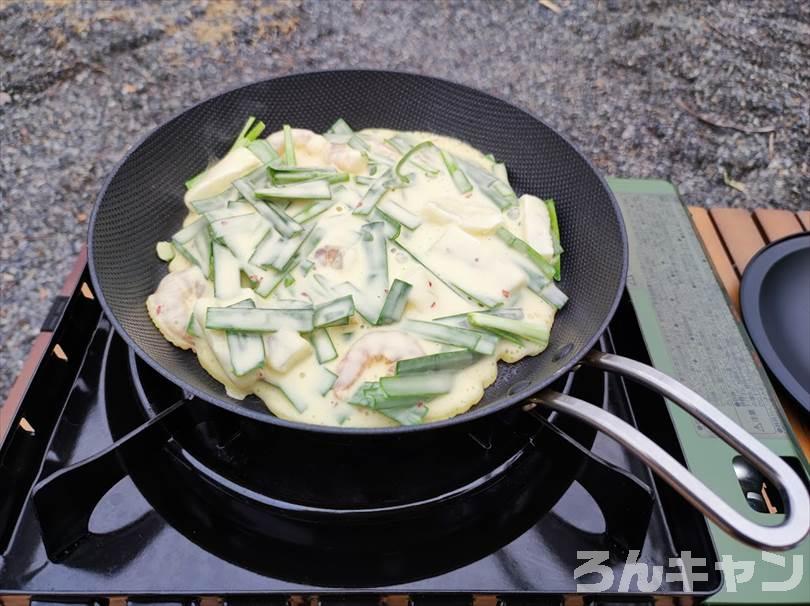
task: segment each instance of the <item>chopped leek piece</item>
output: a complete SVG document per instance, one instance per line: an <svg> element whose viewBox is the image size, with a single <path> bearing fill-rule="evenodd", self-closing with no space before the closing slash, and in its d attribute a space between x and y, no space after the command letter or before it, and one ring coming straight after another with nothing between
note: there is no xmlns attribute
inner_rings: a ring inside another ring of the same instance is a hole
<svg viewBox="0 0 810 606"><path fill-rule="evenodd" d="M213 251L214 287L215 297L224 299L231 298L237 295L241 289L240 270L240 265L238 260L226 246L217 242L213 242Z"/></svg>
<svg viewBox="0 0 810 606"><path fill-rule="evenodd" d="M280 157L273 147L270 144L267 140L260 139L252 142L248 145L248 149L261 160L264 165L279 161ZM264 167L260 167L263 172Z"/></svg>
<svg viewBox="0 0 810 606"><path fill-rule="evenodd" d="M554 274L554 267L538 252L521 239L516 237L504 227L499 227L496 231L496 235L511 248L530 261L536 267L541 271L546 278L551 279Z"/></svg>
<svg viewBox="0 0 810 606"><path fill-rule="evenodd" d="M265 308L247 309L240 309L209 307L206 314L206 327L215 329L232 330L243 332L273 332L283 328L287 328L301 332L310 332L313 328L313 309L269 309Z"/></svg>
<svg viewBox="0 0 810 606"><path fill-rule="evenodd" d="M261 134L265 127L264 122L260 121L257 122L255 116L250 116L244 125L243 128L232 145L229 151L246 146L257 139Z"/></svg>
<svg viewBox="0 0 810 606"><path fill-rule="evenodd" d="M560 240L560 233L558 219L557 217L555 203L553 199L549 199L545 201L549 213L551 236L555 255L552 264L554 268L554 279L559 280L560 276L561 254L563 251Z"/></svg>
<svg viewBox="0 0 810 606"><path fill-rule="evenodd" d="M346 323L353 314L355 310L353 296L349 295L334 300L330 302L319 305L314 310L313 323L316 328L322 328Z"/></svg>
<svg viewBox="0 0 810 606"><path fill-rule="evenodd" d="M391 171L387 170L375 180L365 194L353 211L353 214L367 215L372 211L382 198L391 188Z"/></svg>
<svg viewBox="0 0 810 606"><path fill-rule="evenodd" d="M455 370L469 366L477 360L477 355L473 352L464 348L463 350L451 351L407 359L399 360L396 365L396 375L402 375L420 373L430 373L444 371Z"/></svg>
<svg viewBox="0 0 810 606"><path fill-rule="evenodd" d="M412 285L399 279L395 279L390 287L377 323L381 325L394 323L400 320L404 311Z"/></svg>
<svg viewBox="0 0 810 606"><path fill-rule="evenodd" d="M447 170L455 185L459 192L463 194L470 192L472 190L472 186L466 175L459 167L454 157L450 154L440 149L440 154Z"/></svg>
<svg viewBox="0 0 810 606"><path fill-rule="evenodd" d="M283 124L284 142L284 157L285 163L289 166L296 166L296 160L292 130L289 124Z"/></svg>
<svg viewBox="0 0 810 606"><path fill-rule="evenodd" d="M406 319L402 325L403 330L417 334L428 340L464 348L486 355L494 354L497 339L493 339L479 332L462 328L438 323Z"/></svg>
<svg viewBox="0 0 810 606"><path fill-rule="evenodd" d="M319 363L323 364L337 358L337 353L327 330L322 328L318 328L310 333L309 337Z"/></svg>
<svg viewBox="0 0 810 606"><path fill-rule="evenodd" d="M525 321L499 317L489 314L475 312L468 315L468 320L472 326L484 329L494 329L512 333L528 340L543 345L547 345L549 338L549 330L547 326L541 324Z"/></svg>
<svg viewBox="0 0 810 606"><path fill-rule="evenodd" d="M270 200L279 199L327 199L332 197L331 190L328 182L324 180L318 180L316 181L308 181L293 183L286 185L273 186L255 190L254 194L257 198Z"/></svg>
<svg viewBox="0 0 810 606"><path fill-rule="evenodd" d="M510 186L476 164L475 163L456 158L459 164L464 167L466 173L475 185L502 210L511 206L517 203L517 198L514 192Z"/></svg>
<svg viewBox="0 0 810 606"><path fill-rule="evenodd" d="M413 397L428 398L447 393L452 389L455 377L449 373L432 373L428 374L418 374L398 376L390 376L382 377L379 382L381 387L387 396L396 397L409 396Z"/></svg>

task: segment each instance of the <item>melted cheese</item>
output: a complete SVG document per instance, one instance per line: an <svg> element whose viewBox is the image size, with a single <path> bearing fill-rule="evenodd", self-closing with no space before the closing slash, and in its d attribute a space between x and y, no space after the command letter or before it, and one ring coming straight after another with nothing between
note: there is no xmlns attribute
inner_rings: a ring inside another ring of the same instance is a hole
<svg viewBox="0 0 810 606"><path fill-rule="evenodd" d="M349 282L362 291L370 268L363 248L361 227L369 220L350 212L367 188L350 181L340 199L316 220L325 235L308 258L314 264L309 271L293 270L294 284L280 287L266 300L247 287L231 300L215 299L210 285L199 285L201 273L179 254L169 265L170 275L186 276L183 280L165 278L155 294L151 295L147 306L156 325L171 343L194 350L202 366L225 387L228 394L239 399L255 393L278 417L301 422L352 427L392 426L397 422L370 409L351 405L331 389L322 395L317 387L326 369L337 374L348 354L366 356L348 394L363 382L393 374L398 352L413 352L412 346L399 348L393 332L403 333L399 325L371 326L355 313L347 325L327 328L338 357L320 366L308 341L290 330L264 335L266 366L238 378L231 370L225 332L203 328L207 307L221 307L250 297L257 307L274 308L285 306L284 300L306 301L317 304L336 298L330 287ZM527 288L525 274L512 262L513 252L492 232L501 225L541 247L545 254L551 241L546 210L541 201L535 210L533 198L503 214L477 187L464 196L459 193L439 162L440 175L429 176L409 165L410 185L385 195L424 222L413 232L402 227L401 242L435 272L451 277L456 286L477 297L495 299L510 307L521 307L525 320L551 327L555 310ZM388 282L398 278L413 285L403 318L428 320L482 309L475 302L463 297L394 243L386 241ZM522 347L501 339L493 355L480 357L475 363L457 372L452 390L428 402L427 422L458 415L477 403L497 375L497 361L515 362L526 356L539 354L543 348L527 341ZM369 174L365 156L346 145L332 143L308 130L292 129L298 166L331 167L355 174ZM258 167L258 160L247 149L229 153L186 196L186 202L223 192L232 180ZM440 147L489 171L489 163L479 151L462 142L431 133L408 133L413 143L430 140ZM371 145L373 154L395 161L400 156L383 143L396 132L372 128L358 133ZM408 334L411 343L415 338L425 355L455 349ZM384 346L369 347L363 336L388 330ZM184 334L180 327L193 310L198 336ZM280 131L267 137L271 145L283 154L284 136ZM155 314L156 302L177 307L168 317ZM306 206L307 201L295 201L285 210L290 216ZM185 225L199 217L191 211Z"/></svg>

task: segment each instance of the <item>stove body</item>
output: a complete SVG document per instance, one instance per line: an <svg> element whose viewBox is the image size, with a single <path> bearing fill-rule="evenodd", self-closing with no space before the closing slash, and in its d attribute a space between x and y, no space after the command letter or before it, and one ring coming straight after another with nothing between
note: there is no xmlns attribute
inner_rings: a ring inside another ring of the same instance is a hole
<svg viewBox="0 0 810 606"><path fill-rule="evenodd" d="M402 462L371 462L355 485L345 466L324 463L318 443L281 434L266 447L279 458L277 466L269 465L263 485L237 474L257 444L231 420L218 419L204 402L191 402L171 433L134 452L124 450L117 460L126 475L109 490L94 490L91 476L48 505L53 518L77 508L90 512L87 535L60 555L45 547L61 530L58 524L41 525L31 496L36 481L95 454L147 419L143 399L159 408L182 396L150 375L112 331L90 290L86 269L72 292L56 305L48 327L54 334L0 449L0 600L17 597L48 601L95 601L121 597L140 602L193 602L210 595L235 603L260 599L281 603L300 595L365 604L404 594L415 602L466 603L489 595L508 602L554 603L591 596L595 603L652 601L664 597L687 604L718 591L722 582L714 567L717 558L705 520L614 442L557 415L548 418L518 409L442 438L443 442L425 447L419 474ZM555 387L587 399L632 423L684 460L664 400L619 378L582 368ZM626 297L601 346L644 361L648 359L630 301ZM706 559L706 581L663 581L653 590L640 583L633 562L678 572L677 556L685 551ZM453 473L461 452L469 462L462 473ZM598 574L581 568L590 560L603 566ZM379 490L367 482L376 475L381 478ZM578 586L602 582L599 591ZM390 474L402 479L399 492ZM296 462L284 468L284 455Z"/></svg>

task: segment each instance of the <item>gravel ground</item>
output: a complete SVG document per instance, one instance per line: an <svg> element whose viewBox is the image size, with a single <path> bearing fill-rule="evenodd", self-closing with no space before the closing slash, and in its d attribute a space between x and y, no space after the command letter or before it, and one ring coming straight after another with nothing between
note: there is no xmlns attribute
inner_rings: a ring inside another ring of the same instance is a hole
<svg viewBox="0 0 810 606"><path fill-rule="evenodd" d="M56 292L86 237L87 219L102 179L131 143L174 113L228 86L294 71L359 66L416 71L457 80L506 97L565 131L606 174L667 179L677 184L687 202L700 205L810 207L810 4L796 0L693 2L558 0L558 13L533 0L506 2L355 1L351 2L176 1L145 3L0 0L0 260L0 403L4 397Z"/></svg>

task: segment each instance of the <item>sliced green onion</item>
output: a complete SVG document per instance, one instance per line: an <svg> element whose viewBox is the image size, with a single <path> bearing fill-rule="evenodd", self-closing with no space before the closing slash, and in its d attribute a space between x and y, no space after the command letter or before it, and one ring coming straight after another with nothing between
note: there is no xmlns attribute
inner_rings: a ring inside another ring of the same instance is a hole
<svg viewBox="0 0 810 606"><path fill-rule="evenodd" d="M396 365L396 374L399 375L440 372L444 371L457 370L469 366L479 357L470 350L465 349L455 351L443 352L435 354L414 358L399 360Z"/></svg>
<svg viewBox="0 0 810 606"><path fill-rule="evenodd" d="M490 328L515 334L528 340L543 345L547 345L549 338L549 330L547 326L526 321L509 319L482 313L475 312L468 315L468 320L472 326L484 329L490 329Z"/></svg>
<svg viewBox="0 0 810 606"><path fill-rule="evenodd" d="M412 285L399 279L395 279L390 287L377 323L381 325L394 323L400 320L404 312Z"/></svg>
<svg viewBox="0 0 810 606"><path fill-rule="evenodd" d="M256 122L256 118L250 115L243 127L243 128L232 145L229 151L242 147L244 147L258 138L265 128L265 124L261 121Z"/></svg>
<svg viewBox="0 0 810 606"><path fill-rule="evenodd" d="M330 184L334 184L349 181L350 175L346 173L331 172L319 170L313 170L309 171L281 171L273 173L273 182L277 185L285 185L295 183L314 181L324 181Z"/></svg>
<svg viewBox="0 0 810 606"><path fill-rule="evenodd" d="M248 149L258 157L265 166L273 162L278 162L281 158L267 140L260 139L252 142L248 145Z"/></svg>
<svg viewBox="0 0 810 606"><path fill-rule="evenodd" d="M550 227L553 247L555 255L553 260L554 274L555 280L559 280L561 276L560 274L561 254L563 251L560 240L560 233L558 220L556 212L555 201L552 199L545 200L548 211L550 222Z"/></svg>
<svg viewBox="0 0 810 606"><path fill-rule="evenodd" d="M504 227L500 226L496 231L496 235L511 248L530 261L535 267L541 271L546 278L551 279L555 273L554 268L546 259L546 258L524 241L515 236Z"/></svg>
<svg viewBox="0 0 810 606"><path fill-rule="evenodd" d="M326 329L321 328L313 331L309 334L310 341L315 351L316 357L319 363L323 364L336 358L337 354L332 341Z"/></svg>
<svg viewBox="0 0 810 606"><path fill-rule="evenodd" d="M225 299L233 297L239 293L241 286L240 266L239 262L230 250L226 246L214 241L213 246L214 292L216 297Z"/></svg>
<svg viewBox="0 0 810 606"><path fill-rule="evenodd" d="M353 214L368 215L376 206L385 194L391 189L390 182L391 171L387 170L373 182L356 207L353 211Z"/></svg>
<svg viewBox="0 0 810 606"><path fill-rule="evenodd" d="M492 339L479 332L438 323L406 319L402 325L403 330L417 334L428 340L464 348L486 355L494 354L497 339Z"/></svg>
<svg viewBox="0 0 810 606"><path fill-rule="evenodd" d="M492 174L474 163L456 158L459 164L465 169L466 173L475 185L494 203L502 210L511 206L517 203L517 197L511 187L506 183L502 181Z"/></svg>
<svg viewBox="0 0 810 606"><path fill-rule="evenodd" d="M289 124L283 124L284 142L284 157L285 163L289 166L296 166L296 160L292 130Z"/></svg>
<svg viewBox="0 0 810 606"><path fill-rule="evenodd" d="M323 328L347 323L350 317L354 314L355 308L352 295L348 295L334 300L315 307L313 318L313 325L317 328Z"/></svg>
<svg viewBox="0 0 810 606"><path fill-rule="evenodd" d="M455 377L449 373L428 373L408 375L382 377L379 382L380 386L388 397L405 397L430 398L447 393L452 389Z"/></svg>
<svg viewBox="0 0 810 606"><path fill-rule="evenodd" d="M433 141L425 141L413 147L405 153L395 165L394 172L397 178L403 183L408 183L409 179L406 175L402 174L402 170L411 159L412 156L420 151L429 147L434 147Z"/></svg>
<svg viewBox="0 0 810 606"><path fill-rule="evenodd" d="M454 157L450 154L440 149L440 154L447 170L459 192L463 194L470 192L472 190L472 186L466 175L459 167Z"/></svg>
<svg viewBox="0 0 810 606"><path fill-rule="evenodd" d="M413 230L419 227L422 223L422 218L401 206L389 198L385 198L378 203L377 209L409 229Z"/></svg>
<svg viewBox="0 0 810 606"><path fill-rule="evenodd" d="M254 194L257 198L268 200L283 199L287 200L292 199L311 199L315 200L324 199L328 199L332 197L331 190L328 182L324 180L316 180L293 183L286 185L273 186L255 190Z"/></svg>
<svg viewBox="0 0 810 606"><path fill-rule="evenodd" d="M214 329L231 330L243 332L273 332L283 328L287 328L301 332L310 332L313 328L313 311L309 309L268 309L264 308L248 309L240 309L209 307L206 314L206 327Z"/></svg>

